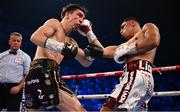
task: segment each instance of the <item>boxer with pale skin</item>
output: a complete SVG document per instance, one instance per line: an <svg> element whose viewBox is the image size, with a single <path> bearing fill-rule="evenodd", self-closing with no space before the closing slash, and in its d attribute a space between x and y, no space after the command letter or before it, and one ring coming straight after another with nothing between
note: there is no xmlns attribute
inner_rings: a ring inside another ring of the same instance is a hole
<svg viewBox="0 0 180 112"><path fill-rule="evenodd" d="M76 97L73 93L68 87L62 79L59 73L59 66L63 59L76 59L83 67L88 67L94 62L88 58L93 59L103 54L103 49L102 51L101 45L96 37L93 32L89 21L85 19L87 11L84 7L78 4L69 4L63 8L61 15L62 21L53 18L48 20L33 33L30 40L34 43L37 47L34 59L31 64L30 70L28 75L26 79L25 91L26 101L26 106L28 110L38 110L44 107L48 109L55 107L63 111L86 111L82 106ZM87 47L85 51L78 47L77 42L72 38L68 37L69 33L77 30L77 29L87 37L90 43L96 46Z"/></svg>

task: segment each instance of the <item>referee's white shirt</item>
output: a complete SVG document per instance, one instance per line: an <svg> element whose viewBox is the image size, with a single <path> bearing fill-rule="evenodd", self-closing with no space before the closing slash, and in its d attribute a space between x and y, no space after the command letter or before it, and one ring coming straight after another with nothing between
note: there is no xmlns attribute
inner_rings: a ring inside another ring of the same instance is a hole
<svg viewBox="0 0 180 112"><path fill-rule="evenodd" d="M0 54L0 83L18 83L22 80L23 76L28 74L30 66L31 59L29 55L24 52L20 49L18 49L17 52L17 54L10 54L9 51L11 50L7 50L1 53Z"/></svg>

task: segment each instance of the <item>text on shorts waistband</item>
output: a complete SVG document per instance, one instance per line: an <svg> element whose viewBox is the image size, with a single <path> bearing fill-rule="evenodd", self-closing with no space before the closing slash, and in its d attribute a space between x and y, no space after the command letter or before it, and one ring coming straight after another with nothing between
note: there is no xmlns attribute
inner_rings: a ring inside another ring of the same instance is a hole
<svg viewBox="0 0 180 112"><path fill-rule="evenodd" d="M137 70L141 70L146 71L150 73L152 72L152 65L149 61L145 60L134 60L128 63L124 66L124 71L128 71L129 72Z"/></svg>

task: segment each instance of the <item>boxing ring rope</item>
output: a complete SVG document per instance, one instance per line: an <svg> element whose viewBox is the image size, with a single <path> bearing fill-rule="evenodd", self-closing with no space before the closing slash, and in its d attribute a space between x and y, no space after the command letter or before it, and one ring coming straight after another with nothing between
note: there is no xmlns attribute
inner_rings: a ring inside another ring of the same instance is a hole
<svg viewBox="0 0 180 112"><path fill-rule="evenodd" d="M77 98L80 99L105 99L111 94L94 94L90 95L77 95ZM153 97L158 97L171 96L179 96L180 95L180 91L168 91L166 92L155 92L153 93Z"/></svg>
<svg viewBox="0 0 180 112"><path fill-rule="evenodd" d="M68 80L73 79L77 79L92 78L104 77L113 76L121 76L123 72L124 71L113 71L111 72L96 73L84 74L75 75L72 75L62 76L63 79L67 79ZM179 71L180 69L180 65L174 65L176 66L171 66L161 67L153 68L152 72L155 73L164 72Z"/></svg>
<svg viewBox="0 0 180 112"><path fill-rule="evenodd" d="M77 79L92 78L106 77L111 76L121 76L123 72L124 71L114 71L110 72L96 73L85 74L73 75L62 76L63 79L68 79L66 80L73 79ZM166 72L179 71L180 69L180 65L177 65L173 66L159 67L153 68L152 72L155 73L160 73L160 74L164 72ZM111 94L93 94L89 95L77 95L77 98L80 99L105 99ZM153 93L153 97L157 97L170 96L178 96L180 95L180 91L167 91L165 92L155 92Z"/></svg>

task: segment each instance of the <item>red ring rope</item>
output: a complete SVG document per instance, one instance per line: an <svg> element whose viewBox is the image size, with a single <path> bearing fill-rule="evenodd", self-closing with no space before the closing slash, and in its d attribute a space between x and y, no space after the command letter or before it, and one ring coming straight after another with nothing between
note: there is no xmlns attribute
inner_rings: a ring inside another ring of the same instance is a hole
<svg viewBox="0 0 180 112"><path fill-rule="evenodd" d="M118 76L122 75L123 71L111 71L113 72L109 72L97 73L83 74L76 75L72 75L62 76L63 79L79 79L88 78L97 77L95 78L100 77L114 76ZM153 68L153 73L158 73L159 71L162 72L178 71L180 70L180 65L174 65L176 66L171 66L161 67Z"/></svg>

